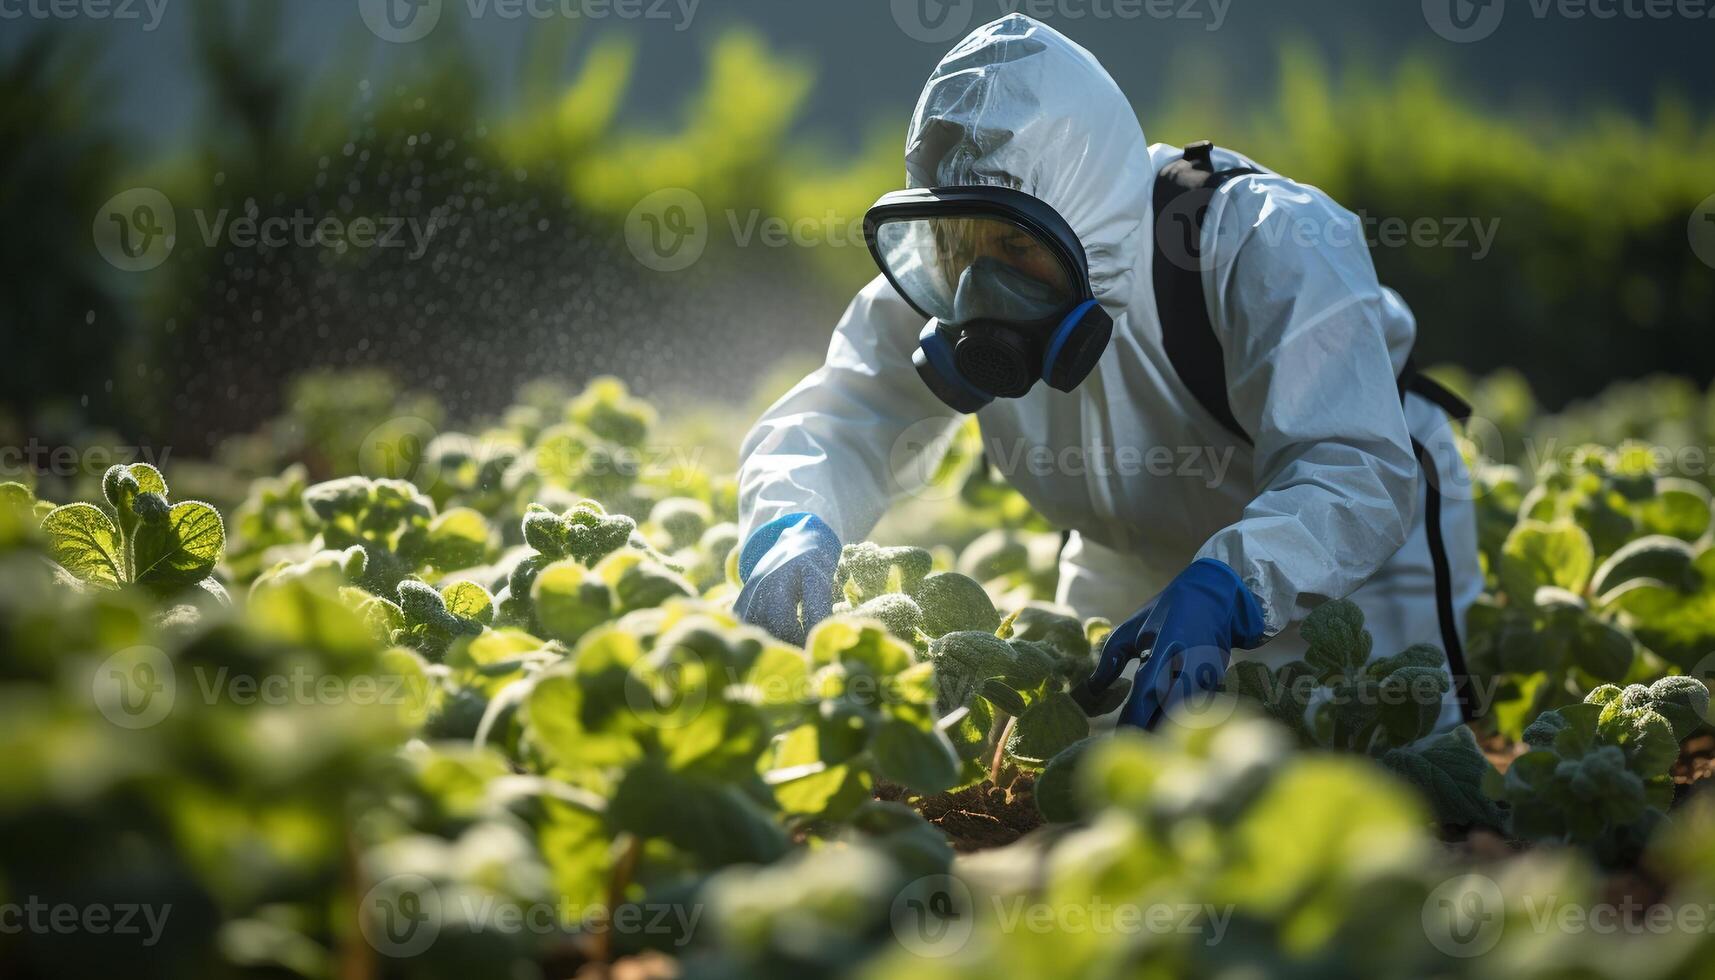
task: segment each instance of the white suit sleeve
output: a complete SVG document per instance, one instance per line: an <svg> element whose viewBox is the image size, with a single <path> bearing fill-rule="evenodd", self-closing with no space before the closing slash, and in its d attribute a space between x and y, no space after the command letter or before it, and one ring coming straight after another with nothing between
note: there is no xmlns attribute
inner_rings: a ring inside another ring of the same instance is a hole
<svg viewBox="0 0 1715 980"><path fill-rule="evenodd" d="M1204 277L1211 318L1223 347L1231 407L1237 420L1254 439L1256 494L1239 521L1213 535L1198 554L1232 566L1260 600L1271 637L1322 602L1353 593L1402 546L1413 523L1418 467L1398 393L1392 341L1402 362L1414 330L1399 298L1379 285L1358 219L1316 190L1272 177L1235 181L1210 209L1203 248L1216 262Z"/></svg>
<svg viewBox="0 0 1715 980"><path fill-rule="evenodd" d="M910 359L925 321L898 296L885 278L878 276L856 295L836 327L824 365L804 379L767 410L743 440L739 473L741 541L759 526L787 513L810 512L825 520L844 543L867 538L891 502L910 488L914 463L952 427L958 414L937 399L918 376Z"/></svg>

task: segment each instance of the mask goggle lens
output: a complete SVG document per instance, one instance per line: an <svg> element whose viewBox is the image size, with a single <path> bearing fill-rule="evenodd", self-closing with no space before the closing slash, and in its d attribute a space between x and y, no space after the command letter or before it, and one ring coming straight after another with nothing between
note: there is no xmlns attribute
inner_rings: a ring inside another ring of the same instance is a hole
<svg viewBox="0 0 1715 980"><path fill-rule="evenodd" d="M1074 279L1057 252L1019 224L994 216L903 217L886 220L875 229L874 250L895 285L918 310L944 323L959 324L982 319L1029 323L1058 318L1080 300Z"/></svg>

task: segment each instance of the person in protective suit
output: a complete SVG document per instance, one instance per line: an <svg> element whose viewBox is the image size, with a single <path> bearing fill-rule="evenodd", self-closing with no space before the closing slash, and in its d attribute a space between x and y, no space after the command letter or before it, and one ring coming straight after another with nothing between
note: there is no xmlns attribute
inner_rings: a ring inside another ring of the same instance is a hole
<svg viewBox="0 0 1715 980"><path fill-rule="evenodd" d="M824 364L771 406L744 440L739 478L742 528L738 615L792 642L828 612L841 542L865 539L893 500L913 489L900 462L974 411L988 457L1045 519L1066 530L1057 602L1116 623L1085 693L1100 693L1148 651L1117 721L1148 728L1183 699L1218 686L1235 651L1275 667L1304 654L1296 623L1321 602L1348 597L1363 610L1378 658L1424 641L1446 649L1457 681L1463 615L1482 586L1470 496L1442 490L1469 486L1445 398L1424 398L1409 360L1417 328L1403 300L1378 282L1359 219L1322 193L1224 150L1148 145L1127 99L1092 55L1048 26L1013 14L975 30L938 63L917 104L906 143L907 190L886 194L866 218L866 238L883 272L858 293L838 323ZM1462 716L1457 682L1440 718L1444 729Z"/></svg>

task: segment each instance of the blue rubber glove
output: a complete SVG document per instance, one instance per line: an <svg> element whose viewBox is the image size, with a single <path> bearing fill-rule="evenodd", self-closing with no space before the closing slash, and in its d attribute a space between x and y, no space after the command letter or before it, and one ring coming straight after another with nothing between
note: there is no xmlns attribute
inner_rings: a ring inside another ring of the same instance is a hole
<svg viewBox="0 0 1715 980"><path fill-rule="evenodd" d="M834 577L841 554L841 542L829 526L813 514L795 513L782 516L754 530L740 552L738 572L743 586L733 608L741 620L757 625L784 642L802 645L809 629L831 613Z"/></svg>
<svg viewBox="0 0 1715 980"><path fill-rule="evenodd" d="M1139 612L1114 629L1105 641L1097 667L1086 683L1089 698L1110 687L1127 663L1147 649L1152 653L1137 672L1119 720L1123 724L1151 730L1164 715L1194 694L1216 690L1224 677L1234 648L1247 649L1263 643L1265 627L1261 605L1232 568L1217 560L1206 558L1193 562Z"/></svg>

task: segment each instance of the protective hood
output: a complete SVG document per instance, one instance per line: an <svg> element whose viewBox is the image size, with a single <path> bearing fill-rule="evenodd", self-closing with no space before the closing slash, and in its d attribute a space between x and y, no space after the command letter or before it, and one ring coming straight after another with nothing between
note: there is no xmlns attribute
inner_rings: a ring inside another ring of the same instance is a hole
<svg viewBox="0 0 1715 980"><path fill-rule="evenodd" d="M1055 30L1022 14L1011 14L977 29L946 55L932 73L916 105L906 144L907 184L912 187L1001 186L1025 192L1049 204L1071 225L1085 249L1094 296L1113 313L1130 305L1149 256L1150 193L1155 175L1145 139L1128 100L1093 55Z"/></svg>

